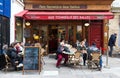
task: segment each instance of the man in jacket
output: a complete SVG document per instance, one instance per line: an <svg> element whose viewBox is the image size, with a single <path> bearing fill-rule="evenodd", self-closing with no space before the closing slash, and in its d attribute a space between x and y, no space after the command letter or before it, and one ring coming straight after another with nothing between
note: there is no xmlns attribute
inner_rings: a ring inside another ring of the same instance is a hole
<svg viewBox="0 0 120 78"><path fill-rule="evenodd" d="M108 46L110 47L109 56L112 57L113 46L115 46L115 45L117 34L115 33L111 35L108 42Z"/></svg>

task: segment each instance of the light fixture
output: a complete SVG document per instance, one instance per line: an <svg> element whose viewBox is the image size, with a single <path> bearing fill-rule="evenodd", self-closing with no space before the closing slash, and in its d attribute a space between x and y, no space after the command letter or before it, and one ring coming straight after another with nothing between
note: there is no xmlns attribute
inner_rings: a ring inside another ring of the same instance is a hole
<svg viewBox="0 0 120 78"><path fill-rule="evenodd" d="M85 23L84 26L89 26L91 24L89 23Z"/></svg>
<svg viewBox="0 0 120 78"><path fill-rule="evenodd" d="M17 26L21 26L21 23L19 22L16 23Z"/></svg>
<svg viewBox="0 0 120 78"><path fill-rule="evenodd" d="M25 24L26 26L30 26L30 22L26 22Z"/></svg>

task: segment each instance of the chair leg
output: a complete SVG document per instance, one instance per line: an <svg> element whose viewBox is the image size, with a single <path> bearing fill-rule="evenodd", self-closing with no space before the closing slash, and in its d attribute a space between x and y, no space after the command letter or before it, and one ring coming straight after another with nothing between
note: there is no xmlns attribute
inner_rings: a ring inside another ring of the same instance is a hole
<svg viewBox="0 0 120 78"><path fill-rule="evenodd" d="M45 65L45 62L43 58L41 58L42 63Z"/></svg>
<svg viewBox="0 0 120 78"><path fill-rule="evenodd" d="M8 65L6 65L5 68L5 73L6 73L8 69Z"/></svg>
<svg viewBox="0 0 120 78"><path fill-rule="evenodd" d="M45 65L45 62L43 58L41 58L40 65L40 72L43 68L43 65Z"/></svg>

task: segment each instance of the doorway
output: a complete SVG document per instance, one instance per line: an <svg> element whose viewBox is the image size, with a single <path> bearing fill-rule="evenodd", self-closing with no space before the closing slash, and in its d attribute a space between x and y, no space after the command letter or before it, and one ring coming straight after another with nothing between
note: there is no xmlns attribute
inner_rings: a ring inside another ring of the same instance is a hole
<svg viewBox="0 0 120 78"><path fill-rule="evenodd" d="M47 36L49 36L48 43L49 49L49 53L56 53L56 52L58 45L58 28L57 30L58 26L56 25L49 25L48 28L49 32L48 30L49 35Z"/></svg>
<svg viewBox="0 0 120 78"><path fill-rule="evenodd" d="M91 24L89 28L89 42L90 46L92 43L96 43L96 45L98 48L102 47L103 43L102 45L103 42L103 38L102 34L103 32L102 33L103 29L102 31L103 27L102 29L102 23L91 23Z"/></svg>

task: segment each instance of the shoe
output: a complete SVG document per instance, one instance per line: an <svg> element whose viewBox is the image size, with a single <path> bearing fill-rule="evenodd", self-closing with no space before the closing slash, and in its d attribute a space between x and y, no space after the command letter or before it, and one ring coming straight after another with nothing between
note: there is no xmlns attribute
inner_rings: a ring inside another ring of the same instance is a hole
<svg viewBox="0 0 120 78"><path fill-rule="evenodd" d="M61 64L64 66L68 66L69 65L65 63Z"/></svg>
<svg viewBox="0 0 120 78"><path fill-rule="evenodd" d="M56 66L56 68L60 68L60 66Z"/></svg>
<svg viewBox="0 0 120 78"><path fill-rule="evenodd" d="M17 64L18 69L20 67L23 67L23 64L21 63L18 65Z"/></svg>

